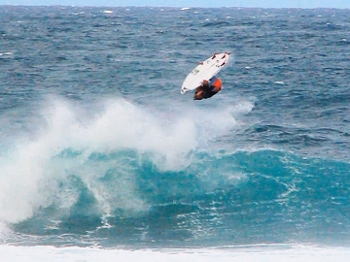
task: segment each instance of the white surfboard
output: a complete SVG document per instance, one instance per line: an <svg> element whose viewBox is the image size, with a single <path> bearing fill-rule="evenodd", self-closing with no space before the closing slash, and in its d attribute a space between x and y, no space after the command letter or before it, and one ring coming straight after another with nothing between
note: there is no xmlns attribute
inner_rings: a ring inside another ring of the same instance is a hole
<svg viewBox="0 0 350 262"><path fill-rule="evenodd" d="M229 59L230 55L230 53L226 52L224 53L216 53L212 56L207 59L203 62L201 62L198 66L194 68L186 78L183 83L181 89L181 94L183 94L187 92L188 91L196 89L201 83L204 80L209 80L219 72L227 63Z"/></svg>

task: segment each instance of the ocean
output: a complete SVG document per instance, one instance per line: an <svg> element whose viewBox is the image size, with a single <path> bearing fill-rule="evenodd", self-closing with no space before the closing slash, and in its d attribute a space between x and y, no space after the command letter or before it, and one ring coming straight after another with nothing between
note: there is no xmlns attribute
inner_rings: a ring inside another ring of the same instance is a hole
<svg viewBox="0 0 350 262"><path fill-rule="evenodd" d="M350 87L350 11L335 9L164 8L140 7L90 7L56 6L46 7L0 6L0 261L276 261L347 261L350 254ZM197 65L215 52L231 52L229 64L218 75L223 81L223 91L209 99L194 102L192 92L180 95L181 85L188 73Z"/></svg>

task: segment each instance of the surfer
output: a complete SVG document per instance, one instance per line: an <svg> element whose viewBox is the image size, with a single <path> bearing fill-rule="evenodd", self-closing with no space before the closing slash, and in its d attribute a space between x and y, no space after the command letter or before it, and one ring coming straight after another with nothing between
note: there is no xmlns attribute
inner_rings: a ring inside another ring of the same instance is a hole
<svg viewBox="0 0 350 262"><path fill-rule="evenodd" d="M201 85L197 87L195 91L194 100L198 100L210 98L211 97L218 93L221 89L222 85L222 81L221 79L214 76L209 81L207 80L203 80Z"/></svg>

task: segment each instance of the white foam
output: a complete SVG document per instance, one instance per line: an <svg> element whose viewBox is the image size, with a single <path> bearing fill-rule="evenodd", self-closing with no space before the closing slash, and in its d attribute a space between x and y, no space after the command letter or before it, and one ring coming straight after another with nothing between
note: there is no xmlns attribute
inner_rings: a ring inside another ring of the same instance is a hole
<svg viewBox="0 0 350 262"><path fill-rule="evenodd" d="M0 56L10 56L14 53L10 52L3 52L5 53L0 53Z"/></svg>
<svg viewBox="0 0 350 262"><path fill-rule="evenodd" d="M107 214L114 208L139 211L145 209L143 201L134 194L134 183L130 173L120 172L120 180L115 189L110 189L106 194L106 183L100 182L99 178L104 176L108 169L119 167L112 161L100 164L96 163L86 164L88 155L92 152L108 153L121 148L114 136L123 140L124 136L128 142L127 129L128 122L123 122L127 117L120 119L120 124L110 126L107 119L103 117L89 126L81 125L74 115L73 111L68 104L61 101L52 101L54 106L45 110L46 128L42 128L37 140L24 142L21 138L18 147L8 154L0 158L0 165L1 169L0 176L0 221L14 223L29 218L41 207L46 207L54 203L58 204L67 209L76 202L78 195L77 189L69 186L63 189L59 189L59 181L67 184L68 174L74 174L80 178L100 202L102 211ZM67 159L61 160L56 156L68 148L86 153L81 156L72 160ZM119 120L111 118L109 122ZM121 110L128 109L122 106Z"/></svg>
<svg viewBox="0 0 350 262"><path fill-rule="evenodd" d="M144 108L138 107L128 102L121 100L107 103L104 114L93 123L86 131L86 138L89 142L89 149L92 151L98 151L107 152L126 149L133 149L137 151L141 154L146 153L152 153L154 157L160 159L155 163L164 168L175 169L182 166L184 155L197 146L195 135L195 126L193 122L186 118L176 119L171 123L159 118L153 113Z"/></svg>
<svg viewBox="0 0 350 262"><path fill-rule="evenodd" d="M8 228L6 224L0 221L0 242L4 235L5 235L11 232L9 228Z"/></svg>
<svg viewBox="0 0 350 262"><path fill-rule="evenodd" d="M286 84L282 81L275 81L274 84L279 85L284 85Z"/></svg>
<svg viewBox="0 0 350 262"><path fill-rule="evenodd" d="M209 262L213 261L228 262L242 261L249 262L268 262L272 261L287 262L308 262L312 261L323 262L336 262L348 261L350 250L349 248L335 247L324 247L300 246L289 248L274 246L239 248L181 249L168 249L150 250L152 249L135 250L108 249L68 247L62 248L57 248L49 246L36 246L32 247L16 246L4 246L0 246L1 261L6 262L35 262L48 261L52 262L59 261L83 261L87 262L104 261L114 261L127 262L132 261L136 262L141 261L163 262L166 261L173 262L177 261L186 262Z"/></svg>
<svg viewBox="0 0 350 262"><path fill-rule="evenodd" d="M184 116L183 111L175 112L170 115L166 112L156 112L152 109L133 104L124 100L105 101L103 109L94 108L92 112L85 111L56 98L49 98L50 104L43 109L42 115L45 120L45 124L36 127L36 139L25 139L18 137L17 148L10 150L8 154L0 156L0 221L14 223L30 218L40 207L47 207L53 204L59 205L63 212L68 209L77 201L79 193L75 187L69 184L69 175L73 174L78 177L93 194L99 204L101 214L108 217L113 210L118 208L130 213L145 212L149 206L138 194L136 188L133 167L129 165L127 159L108 159L104 161L90 161L89 156L93 153L98 153L106 155L123 150L134 150L141 158L144 154L151 158L160 170L181 170L189 164L191 160L187 157L190 153L210 140L222 135L238 125L236 119L237 115L251 111L252 104L245 102L224 109L214 108L209 109L193 108ZM106 183L101 180L109 170L116 170L118 176L115 183ZM67 149L80 153L73 159L57 157Z"/></svg>

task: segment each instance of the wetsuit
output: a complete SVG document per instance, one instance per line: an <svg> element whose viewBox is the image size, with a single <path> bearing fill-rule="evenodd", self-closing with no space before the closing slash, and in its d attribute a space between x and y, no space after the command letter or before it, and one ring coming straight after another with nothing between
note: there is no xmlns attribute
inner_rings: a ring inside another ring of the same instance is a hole
<svg viewBox="0 0 350 262"><path fill-rule="evenodd" d="M204 91L203 94L202 98L198 98L195 100L205 99L209 98L213 96L218 93L221 89L222 83L221 79L218 78L214 76L214 77L210 79L208 85L202 85L201 88Z"/></svg>

